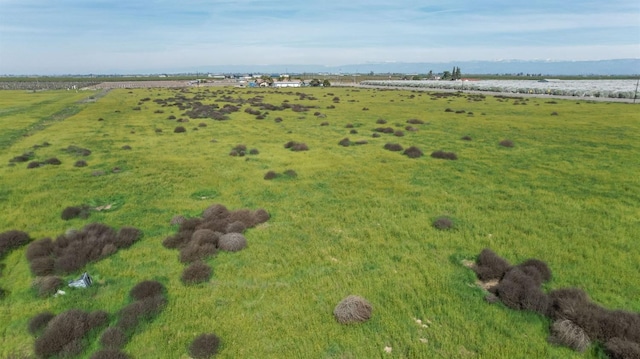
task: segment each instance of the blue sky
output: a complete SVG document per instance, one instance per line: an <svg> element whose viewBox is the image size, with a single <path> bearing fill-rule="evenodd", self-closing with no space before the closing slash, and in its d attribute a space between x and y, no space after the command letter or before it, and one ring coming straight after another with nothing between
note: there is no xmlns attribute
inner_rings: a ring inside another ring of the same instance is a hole
<svg viewBox="0 0 640 359"><path fill-rule="evenodd" d="M592 60L623 58L640 58L640 2L636 0L591 1L565 0L507 1L411 0L275 0L180 0L0 0L0 74L139 73L167 72L217 65L313 64L334 66L376 62L436 62L509 59Z"/></svg>

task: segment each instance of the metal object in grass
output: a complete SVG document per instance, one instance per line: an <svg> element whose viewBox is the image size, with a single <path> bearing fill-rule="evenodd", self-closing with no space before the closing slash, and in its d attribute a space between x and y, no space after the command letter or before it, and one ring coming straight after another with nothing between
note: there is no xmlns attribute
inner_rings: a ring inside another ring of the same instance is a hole
<svg viewBox="0 0 640 359"><path fill-rule="evenodd" d="M69 283L69 287L80 288L86 288L91 286L93 282L93 281L90 275L86 272L84 272L78 279L70 281Z"/></svg>

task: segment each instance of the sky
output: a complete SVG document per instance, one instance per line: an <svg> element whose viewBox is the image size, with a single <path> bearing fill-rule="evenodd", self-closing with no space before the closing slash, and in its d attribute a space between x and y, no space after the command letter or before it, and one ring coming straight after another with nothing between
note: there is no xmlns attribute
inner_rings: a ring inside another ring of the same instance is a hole
<svg viewBox="0 0 640 359"><path fill-rule="evenodd" d="M437 62L514 59L525 60L592 60L640 58L640 0L537 0L533 1L501 0L260 0L0 0L0 74L79 74L148 73L192 71L218 65L275 65L285 64L334 66L386 62Z"/></svg>

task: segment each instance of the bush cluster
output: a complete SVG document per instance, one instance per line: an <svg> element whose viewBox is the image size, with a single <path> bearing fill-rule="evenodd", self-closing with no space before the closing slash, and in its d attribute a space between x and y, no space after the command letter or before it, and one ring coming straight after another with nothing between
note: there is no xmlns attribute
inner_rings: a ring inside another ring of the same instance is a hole
<svg viewBox="0 0 640 359"><path fill-rule="evenodd" d="M177 233L164 239L163 246L167 248L174 248L180 251L179 258L182 263L192 264L183 271L182 278L183 283L188 284L198 283L209 279L211 275L211 268L202 262L216 254L218 250L237 251L246 247L246 238L241 234L247 229L267 221L271 216L263 209L254 210L242 209L231 211L221 204L213 204L204 210L202 217L185 219L179 223L179 228Z"/></svg>
<svg viewBox="0 0 640 359"><path fill-rule="evenodd" d="M82 268L88 263L102 259L114 253L120 249L127 248L141 237L142 231L132 227L123 227L118 231L101 223L90 223L78 231L70 231L58 237L53 241L49 238L45 238L32 242L27 248L26 256L30 263L31 270L34 275L43 276L54 274L67 274L72 273Z"/></svg>
<svg viewBox="0 0 640 359"><path fill-rule="evenodd" d="M583 290L575 288L562 288L545 293L542 288L542 284L550 280L552 275L551 271L546 263L537 259L529 259L514 267L489 249L483 249L477 259L473 268L479 280L486 282L493 281L498 283L489 287L489 291L508 307L519 310L529 310L548 317L552 320L548 341L553 344L566 346L578 351L585 351L594 341L602 344L606 353L612 358L640 358L640 314L621 310L609 310L592 302Z"/></svg>
<svg viewBox="0 0 640 359"><path fill-rule="evenodd" d="M151 320L161 312L165 307L167 303L165 286L159 282L151 280L146 280L137 284L130 290L129 295L133 301L119 310L117 316L117 321L115 326L108 327L101 335L99 341L103 349L93 354L92 358L130 358L126 354L121 351L128 341L130 337L140 323Z"/></svg>
<svg viewBox="0 0 640 359"><path fill-rule="evenodd" d="M34 345L35 354L39 357L47 358L57 356L61 357L74 356L78 355L84 351L86 343L83 339L91 330L96 329L106 324L108 320L108 316L105 312L97 311L89 313L76 309L70 309L51 318L50 313L42 313L33 318L29 324L29 329L35 336L40 333L42 326L46 323L43 331L36 339Z"/></svg>

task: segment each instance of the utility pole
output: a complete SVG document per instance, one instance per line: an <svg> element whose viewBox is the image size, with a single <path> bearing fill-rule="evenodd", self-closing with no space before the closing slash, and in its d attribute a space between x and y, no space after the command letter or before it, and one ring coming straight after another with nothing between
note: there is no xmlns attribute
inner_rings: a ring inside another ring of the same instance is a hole
<svg viewBox="0 0 640 359"><path fill-rule="evenodd" d="M633 103L635 104L636 103L638 88L639 83L640 85L640 78L638 78L636 85L636 87L634 95L634 99Z"/></svg>

